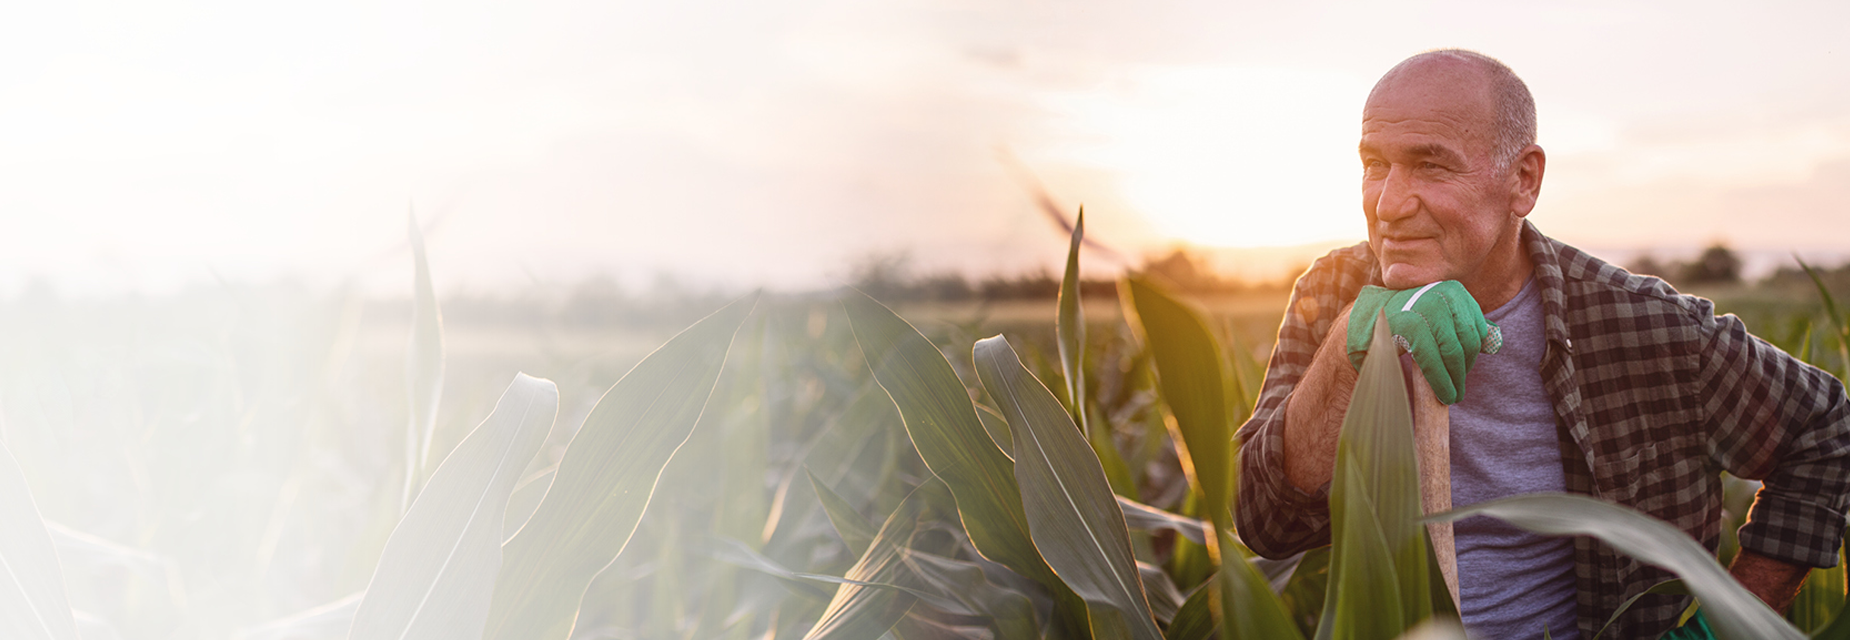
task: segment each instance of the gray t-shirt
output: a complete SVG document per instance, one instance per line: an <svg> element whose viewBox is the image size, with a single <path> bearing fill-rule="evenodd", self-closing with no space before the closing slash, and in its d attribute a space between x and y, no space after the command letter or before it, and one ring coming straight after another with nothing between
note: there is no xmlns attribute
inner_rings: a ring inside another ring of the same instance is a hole
<svg viewBox="0 0 1850 640"><path fill-rule="evenodd" d="M1553 406L1542 383L1540 367L1545 347L1541 299L1533 278L1514 299L1485 316L1500 327L1505 341L1499 353L1479 356L1467 376L1464 398L1450 410L1453 505L1458 507L1523 493L1566 490ZM1572 538L1534 535L1493 518L1478 516L1455 522L1462 618L1472 638L1542 638L1544 626L1556 640L1578 638Z"/></svg>

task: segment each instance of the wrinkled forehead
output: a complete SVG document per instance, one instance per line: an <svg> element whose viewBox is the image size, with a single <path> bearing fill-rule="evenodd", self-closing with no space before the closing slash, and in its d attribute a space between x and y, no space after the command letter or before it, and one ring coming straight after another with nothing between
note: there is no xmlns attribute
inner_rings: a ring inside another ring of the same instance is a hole
<svg viewBox="0 0 1850 640"><path fill-rule="evenodd" d="M1461 62L1441 59L1420 64L1399 66L1382 78L1371 92L1364 106L1362 131L1365 142L1373 134L1406 132L1452 139L1459 142L1486 141L1493 139L1496 116L1496 101L1487 75Z"/></svg>

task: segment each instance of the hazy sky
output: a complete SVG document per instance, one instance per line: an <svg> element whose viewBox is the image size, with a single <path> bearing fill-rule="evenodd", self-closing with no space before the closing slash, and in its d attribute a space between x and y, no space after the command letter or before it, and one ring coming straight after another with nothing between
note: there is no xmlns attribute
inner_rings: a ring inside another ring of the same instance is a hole
<svg viewBox="0 0 1850 640"><path fill-rule="evenodd" d="M426 223L439 288L478 289L570 282L600 270L637 283L667 272L705 283L824 286L865 256L907 252L918 269L1015 270L1055 265L1064 245L1001 158L1014 157L1068 205L1086 204L1094 237L1135 255L1180 240L1230 247L1323 243L1363 237L1355 144L1361 102L1373 80L1400 59L1429 47L1473 47L1511 64L1536 93L1549 168L1535 222L1549 233L1592 248L1691 247L1724 237L1743 249L1845 253L1850 236L1850 2L1507 3L1503 2L1295 3L902 0L741 2L376 2L256 3L227 1L141 3L55 2L8 7L0 42L0 290L40 276L67 290L158 290L215 277L258 282L290 274L320 284L352 279L390 289L409 281L403 238L409 208Z"/></svg>

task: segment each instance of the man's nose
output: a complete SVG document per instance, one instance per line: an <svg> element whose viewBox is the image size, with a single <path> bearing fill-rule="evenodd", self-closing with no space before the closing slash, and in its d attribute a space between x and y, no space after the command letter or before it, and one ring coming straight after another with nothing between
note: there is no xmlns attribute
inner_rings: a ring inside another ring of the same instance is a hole
<svg viewBox="0 0 1850 640"><path fill-rule="evenodd" d="M1391 221L1413 216L1419 209L1420 202L1408 169L1398 164L1390 166L1389 172L1382 184L1376 203L1376 216L1378 220Z"/></svg>

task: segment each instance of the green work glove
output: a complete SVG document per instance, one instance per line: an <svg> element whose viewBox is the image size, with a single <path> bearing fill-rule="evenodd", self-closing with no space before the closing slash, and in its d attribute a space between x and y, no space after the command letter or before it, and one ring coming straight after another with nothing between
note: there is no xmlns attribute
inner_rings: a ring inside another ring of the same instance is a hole
<svg viewBox="0 0 1850 640"><path fill-rule="evenodd" d="M1412 355L1438 400L1448 405L1457 403L1464 393L1466 375L1479 353L1495 353L1502 345L1500 329L1486 320L1477 302L1459 282L1447 280L1412 289L1396 291L1370 285L1362 289L1350 313L1347 336L1347 356L1358 370L1370 344L1377 318L1384 311L1397 344Z"/></svg>
<svg viewBox="0 0 1850 640"><path fill-rule="evenodd" d="M1660 640L1712 640L1716 638L1705 619L1701 609L1697 609L1690 619L1680 626L1660 636Z"/></svg>

